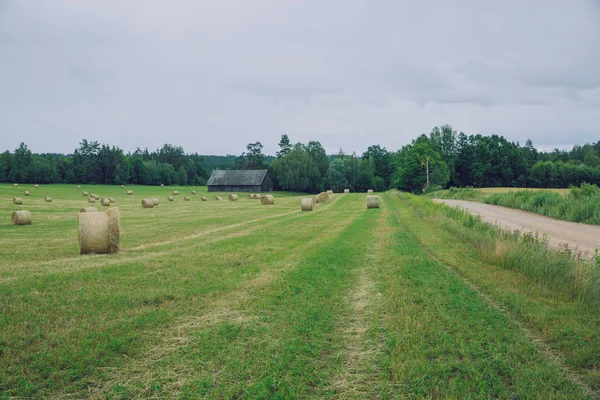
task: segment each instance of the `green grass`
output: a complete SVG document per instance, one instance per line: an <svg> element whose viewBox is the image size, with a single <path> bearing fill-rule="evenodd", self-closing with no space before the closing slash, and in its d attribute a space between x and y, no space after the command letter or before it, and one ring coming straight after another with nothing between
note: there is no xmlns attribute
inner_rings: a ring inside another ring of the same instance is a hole
<svg viewBox="0 0 600 400"><path fill-rule="evenodd" d="M484 203L519 209L567 221L596 225L600 225L600 209L598 205L600 201L600 189L595 185L584 184L579 187L573 187L569 189L518 189L500 188L484 189L462 188L451 188L447 190L432 193L426 196L431 198L479 201Z"/></svg>
<svg viewBox="0 0 600 400"><path fill-rule="evenodd" d="M518 321L524 321L548 343L588 385L598 389L597 360L598 309L566 295L551 295L552 282L542 282L517 270L502 269L482 259L473 241L456 230L473 230L446 216L443 221L420 204L383 193L381 209L366 210L365 194L335 194L330 204L318 204L316 212L299 212L300 193L275 193L276 205L264 206L241 195L239 202L200 200L207 188L195 188L199 193L186 203L181 199L191 188L133 187L134 196L125 196L126 188L99 186L81 189L118 199L123 233L121 253L114 255L79 256L76 238L77 210L88 204L73 186L55 185L34 189L22 208L33 211L33 226L10 226L11 198L26 188L0 185L0 246L0 398L21 397L48 398L266 398L588 398L588 394L521 329ZM467 277L510 311L507 315L479 294L461 276ZM143 197L159 197L162 203L155 209L141 209L140 202ZM173 189L181 193L172 204L165 200ZM54 203L43 203L43 195L53 196ZM463 259L454 253L464 249Z"/></svg>

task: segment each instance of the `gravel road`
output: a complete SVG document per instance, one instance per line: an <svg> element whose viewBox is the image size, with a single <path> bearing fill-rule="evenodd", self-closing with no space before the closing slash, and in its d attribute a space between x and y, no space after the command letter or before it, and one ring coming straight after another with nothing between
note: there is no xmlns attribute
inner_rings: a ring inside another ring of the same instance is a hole
<svg viewBox="0 0 600 400"><path fill-rule="evenodd" d="M488 204L458 200L444 200L436 199L435 201L442 202L451 206L458 206L466 209L473 213L481 215L485 222L496 224L504 229L525 231L548 235L549 246L557 248L567 244L569 248L576 250L588 257L593 256L596 249L600 249L600 226L595 226L558 220L532 213Z"/></svg>

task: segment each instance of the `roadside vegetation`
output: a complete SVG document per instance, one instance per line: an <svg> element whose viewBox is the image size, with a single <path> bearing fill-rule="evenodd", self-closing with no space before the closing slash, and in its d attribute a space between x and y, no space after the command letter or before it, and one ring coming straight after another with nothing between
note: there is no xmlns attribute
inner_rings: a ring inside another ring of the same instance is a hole
<svg viewBox="0 0 600 400"><path fill-rule="evenodd" d="M572 187L567 191L525 189L517 190L513 189L502 191L489 191L470 188L451 188L446 191L439 191L426 195L432 198L477 201L531 212L567 221L596 225L600 225L600 189L597 185L583 184L579 187Z"/></svg>

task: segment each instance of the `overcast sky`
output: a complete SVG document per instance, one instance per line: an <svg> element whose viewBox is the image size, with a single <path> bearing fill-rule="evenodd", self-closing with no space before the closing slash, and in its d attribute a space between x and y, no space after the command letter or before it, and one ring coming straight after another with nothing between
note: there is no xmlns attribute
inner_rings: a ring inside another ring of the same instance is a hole
<svg viewBox="0 0 600 400"><path fill-rule="evenodd" d="M83 138L105 142L132 152L137 146L156 149L166 142L183 146L187 152L206 154L240 154L249 142L262 141L266 153L274 154L281 134L287 133L293 142L319 140L328 151L362 152L373 143L395 150L436 125L448 124L465 133L500 134L515 142L531 138L537 147L551 148L600 140L600 0L491 1L337 0L137 0L0 0L0 150L13 149L24 140L34 152L72 152Z"/></svg>

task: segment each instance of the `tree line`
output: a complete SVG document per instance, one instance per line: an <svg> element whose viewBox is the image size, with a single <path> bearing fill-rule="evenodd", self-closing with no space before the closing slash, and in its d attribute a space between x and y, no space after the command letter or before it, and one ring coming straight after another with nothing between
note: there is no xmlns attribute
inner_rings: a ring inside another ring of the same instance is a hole
<svg viewBox="0 0 600 400"><path fill-rule="evenodd" d="M264 155L262 142L249 143L245 152L238 156L231 155L223 156L187 154L182 147L166 144L156 151L140 150L126 154L120 148L84 139L72 154L33 154L23 142L12 153L8 150L0 155L0 181L20 183L74 183L166 185L204 185L213 169L268 169L277 189L304 192L316 192L328 189L339 191L346 188L356 191L371 189L378 191L394 188L414 192L451 187L519 187L562 188L583 183L600 184L600 142L575 146L570 150L555 150L549 153L537 151L530 139L523 145L509 141L500 135L470 135L455 132L450 125L432 128L430 133L421 135L397 151L390 151L379 145L371 145L361 154L346 154L341 150L336 154L328 154L319 142L292 143L288 135L282 135L276 156Z"/></svg>

